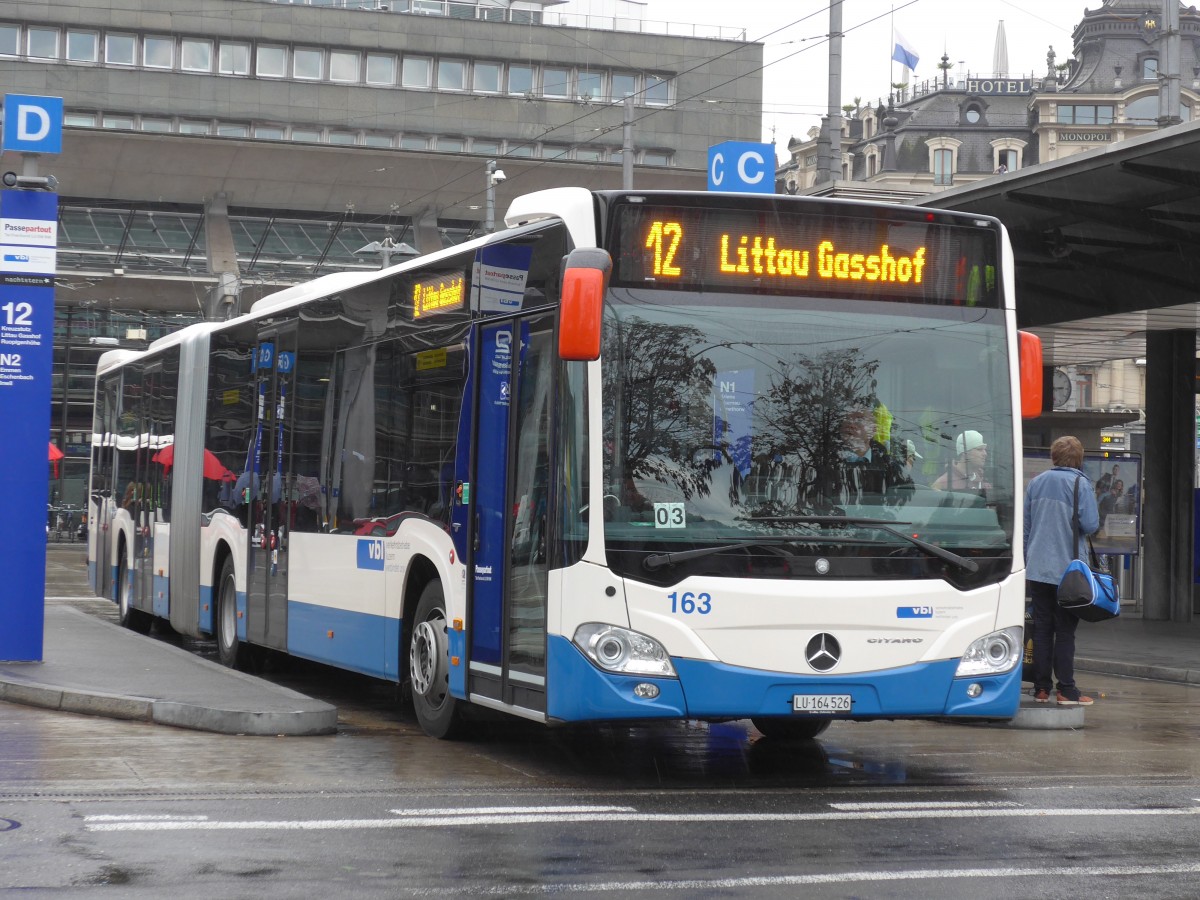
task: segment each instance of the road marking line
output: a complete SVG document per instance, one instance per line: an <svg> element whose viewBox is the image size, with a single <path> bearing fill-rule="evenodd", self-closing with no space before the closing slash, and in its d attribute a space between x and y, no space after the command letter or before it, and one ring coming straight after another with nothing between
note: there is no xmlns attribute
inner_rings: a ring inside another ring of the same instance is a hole
<svg viewBox="0 0 1200 900"><path fill-rule="evenodd" d="M530 813L545 814L557 812L566 813L637 812L635 807L602 805L604 806L562 806L516 807L435 808L417 809L395 809L389 811L400 816L454 816L510 814L526 814Z"/></svg>
<svg viewBox="0 0 1200 900"><path fill-rule="evenodd" d="M1104 809L1078 809L1044 808L1038 809L884 810L852 812L792 813L769 814L749 813L586 813L552 814L538 813L455 815L414 816L389 819L119 822L84 825L88 831L181 831L286 830L298 831L450 827L527 824L632 823L636 822L697 823L735 822L750 823L825 822L879 820L1065 817L1136 817L1200 815L1200 808Z"/></svg>
<svg viewBox="0 0 1200 900"><path fill-rule="evenodd" d="M114 815L97 814L83 817L85 822L95 821L100 822L124 822L128 821L151 822L178 821L207 821L209 816L199 815L171 815L167 814L157 815L140 815L136 814Z"/></svg>
<svg viewBox="0 0 1200 900"><path fill-rule="evenodd" d="M615 892L629 894L645 891L706 891L752 887L768 887L945 879L988 878L1150 876L1200 873L1200 863L1157 866L1055 866L957 869L923 869L903 871L869 871L783 876L769 876L700 880L583 883L563 883L536 885L525 884L471 888L462 887L408 890L409 896L501 896Z"/></svg>
<svg viewBox="0 0 1200 900"><path fill-rule="evenodd" d="M1009 808L1020 807L1019 803L1008 801L931 801L925 802L915 801L911 802L901 801L894 802L836 803L828 804L834 809L845 811L856 811L900 809L914 810L921 809L956 809Z"/></svg>

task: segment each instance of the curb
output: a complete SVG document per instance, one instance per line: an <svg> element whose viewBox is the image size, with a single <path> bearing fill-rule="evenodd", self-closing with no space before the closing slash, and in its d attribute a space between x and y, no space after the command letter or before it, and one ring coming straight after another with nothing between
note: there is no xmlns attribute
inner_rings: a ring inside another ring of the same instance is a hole
<svg viewBox="0 0 1200 900"><path fill-rule="evenodd" d="M280 712L262 712L220 709L179 702L58 688L34 682L0 681L0 700L58 711L151 723L231 735L274 736L312 736L336 733L337 709L324 703L317 709Z"/></svg>
<svg viewBox="0 0 1200 900"><path fill-rule="evenodd" d="M1200 669L1131 663L1109 660L1075 657L1075 669L1100 674L1104 674L1191 685L1200 685Z"/></svg>

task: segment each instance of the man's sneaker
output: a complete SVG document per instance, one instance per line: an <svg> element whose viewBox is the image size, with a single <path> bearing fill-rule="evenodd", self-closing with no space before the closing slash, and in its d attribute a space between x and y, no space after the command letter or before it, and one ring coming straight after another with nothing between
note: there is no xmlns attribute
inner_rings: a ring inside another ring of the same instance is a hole
<svg viewBox="0 0 1200 900"><path fill-rule="evenodd" d="M1040 703L1047 703L1049 700L1049 692L1046 690L1039 690L1035 692L1034 697L1035 702Z"/></svg>
<svg viewBox="0 0 1200 900"><path fill-rule="evenodd" d="M1061 693L1057 693L1057 701L1058 705L1067 706L1092 706L1094 702L1093 698L1081 694L1075 699L1070 699Z"/></svg>

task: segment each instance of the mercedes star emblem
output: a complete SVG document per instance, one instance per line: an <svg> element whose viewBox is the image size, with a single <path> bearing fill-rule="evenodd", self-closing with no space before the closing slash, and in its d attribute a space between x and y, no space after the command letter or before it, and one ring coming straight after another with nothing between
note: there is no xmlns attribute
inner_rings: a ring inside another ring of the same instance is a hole
<svg viewBox="0 0 1200 900"><path fill-rule="evenodd" d="M819 633L808 641L805 653L805 658L810 667L821 672L827 672L834 668L840 660L841 650L839 642L829 633Z"/></svg>

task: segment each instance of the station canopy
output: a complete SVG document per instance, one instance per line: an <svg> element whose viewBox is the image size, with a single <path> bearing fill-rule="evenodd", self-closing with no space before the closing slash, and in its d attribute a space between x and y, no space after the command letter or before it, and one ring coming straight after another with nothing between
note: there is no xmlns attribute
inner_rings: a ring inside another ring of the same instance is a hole
<svg viewBox="0 0 1200 900"><path fill-rule="evenodd" d="M998 217L1008 229L1015 254L1018 326L1042 337L1046 365L1060 366L1144 357L1146 332L1200 328L1200 129L1199 121L1172 127L1059 160L994 177L920 199L920 205Z"/></svg>

